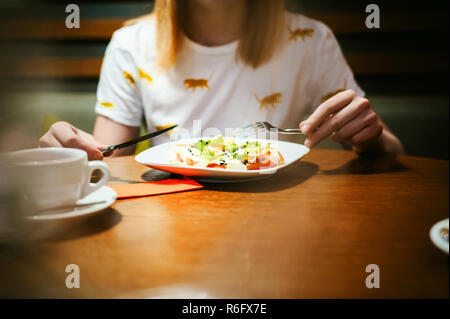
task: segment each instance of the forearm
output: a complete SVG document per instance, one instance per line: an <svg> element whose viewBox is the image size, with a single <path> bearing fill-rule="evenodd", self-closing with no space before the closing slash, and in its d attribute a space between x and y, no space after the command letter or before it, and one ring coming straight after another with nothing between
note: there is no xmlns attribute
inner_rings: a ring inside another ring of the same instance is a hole
<svg viewBox="0 0 450 319"><path fill-rule="evenodd" d="M140 127L132 127L121 124L114 121L108 118L99 115L97 117L93 133L94 138L98 141L109 146L122 143L131 139L136 138L139 134ZM119 156L130 155L134 154L135 146L123 149L114 151L111 156Z"/></svg>

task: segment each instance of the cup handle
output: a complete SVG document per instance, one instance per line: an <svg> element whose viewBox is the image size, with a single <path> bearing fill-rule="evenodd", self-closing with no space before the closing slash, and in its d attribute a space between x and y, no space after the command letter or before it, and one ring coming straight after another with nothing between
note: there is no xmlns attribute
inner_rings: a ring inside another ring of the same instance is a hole
<svg viewBox="0 0 450 319"><path fill-rule="evenodd" d="M105 185L108 180L109 180L110 174L109 168L107 164L101 161L92 161L88 162L89 171L87 180L82 192L81 197L82 198L95 191L104 185ZM96 183L91 183L90 181L93 171L97 169L99 169L103 174L102 178Z"/></svg>

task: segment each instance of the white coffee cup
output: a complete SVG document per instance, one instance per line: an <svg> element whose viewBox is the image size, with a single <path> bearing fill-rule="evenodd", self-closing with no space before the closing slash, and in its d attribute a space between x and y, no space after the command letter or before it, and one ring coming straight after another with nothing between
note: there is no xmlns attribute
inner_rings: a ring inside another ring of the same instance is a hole
<svg viewBox="0 0 450 319"><path fill-rule="evenodd" d="M6 158L7 166L10 171L9 177L15 180L10 182L20 186L23 201L27 203L25 206L31 208L30 214L39 211L54 208L71 206L76 204L78 200L93 192L103 186L108 180L110 175L108 165L101 161L88 161L86 152L80 149L62 148L37 148L33 149L23 150L7 154ZM99 170L103 173L101 179L95 183L91 183L91 177L94 170Z"/></svg>

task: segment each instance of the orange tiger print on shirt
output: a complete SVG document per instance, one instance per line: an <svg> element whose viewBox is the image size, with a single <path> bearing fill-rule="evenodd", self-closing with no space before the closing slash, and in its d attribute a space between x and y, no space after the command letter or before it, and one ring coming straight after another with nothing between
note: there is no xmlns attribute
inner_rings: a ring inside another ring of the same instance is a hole
<svg viewBox="0 0 450 319"><path fill-rule="evenodd" d="M259 99L255 93L254 95L256 99L260 104L259 111L260 112L264 109L268 109L270 105L273 109L275 108L275 104L278 104L282 102L282 94L280 93L275 93L262 98L264 99Z"/></svg>
<svg viewBox="0 0 450 319"><path fill-rule="evenodd" d="M188 78L184 80L184 83L186 90L193 89L191 90L195 91L197 87L200 88L207 88L209 92L210 88L209 85L209 81L212 77L214 73L214 70L209 77L208 79L202 79Z"/></svg>
<svg viewBox="0 0 450 319"><path fill-rule="evenodd" d="M138 68L138 71L140 78L144 79L148 81L148 83L150 83L154 80L153 79L150 75L145 72L140 68Z"/></svg>
<svg viewBox="0 0 450 319"><path fill-rule="evenodd" d="M100 106L101 105L108 108L114 108L114 105L112 103L108 102L100 102Z"/></svg>
<svg viewBox="0 0 450 319"><path fill-rule="evenodd" d="M136 83L135 80L131 74L125 71L123 71L124 76L127 81L132 85L134 85Z"/></svg>
<svg viewBox="0 0 450 319"><path fill-rule="evenodd" d="M305 38L314 36L313 35L315 30L310 28L306 28L302 29L300 28L292 30L288 25L289 35L289 40L287 41L296 41L298 37L301 37L302 41L305 41Z"/></svg>
<svg viewBox="0 0 450 319"><path fill-rule="evenodd" d="M195 91L197 87L202 88L207 88L209 92L210 88L208 84L208 80L206 79L197 79L189 78L184 80L184 84L186 89L191 89L194 91Z"/></svg>

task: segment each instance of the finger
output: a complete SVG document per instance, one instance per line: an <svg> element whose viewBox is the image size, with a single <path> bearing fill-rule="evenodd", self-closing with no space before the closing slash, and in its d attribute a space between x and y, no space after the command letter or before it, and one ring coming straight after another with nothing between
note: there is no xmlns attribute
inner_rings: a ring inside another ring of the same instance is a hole
<svg viewBox="0 0 450 319"><path fill-rule="evenodd" d="M383 130L383 126L378 122L376 122L371 125L364 128L359 132L352 137L350 141L354 145L358 145L356 146L370 142L376 139L382 134Z"/></svg>
<svg viewBox="0 0 450 319"><path fill-rule="evenodd" d="M301 127L303 134L311 134L324 120L328 118L329 115L335 113L350 103L358 95L352 90L347 90L337 94L331 98L327 100L317 107L317 108L309 118L303 122L303 124Z"/></svg>
<svg viewBox="0 0 450 319"><path fill-rule="evenodd" d="M88 160L102 160L104 157L102 153L98 149L94 148L86 147L84 150L86 151L88 156Z"/></svg>
<svg viewBox="0 0 450 319"><path fill-rule="evenodd" d="M342 127L333 134L332 139L337 142L341 142L341 141L350 139L359 132L366 127L376 122L378 118L375 112L371 109L368 109L361 113L355 118Z"/></svg>
<svg viewBox="0 0 450 319"><path fill-rule="evenodd" d="M108 147L108 145L101 143L100 143L96 141L91 142L93 143L94 147L95 147L100 150L104 149Z"/></svg>
<svg viewBox="0 0 450 319"><path fill-rule="evenodd" d="M88 151L88 157L90 154L90 159L93 159L100 160L111 155L112 155L113 151L107 152L102 152L100 151L108 147L108 145L96 141L92 135L87 133L83 131L79 131L80 134L84 140L88 142L88 144L93 146L96 150L96 151ZM97 151L101 153L101 157L100 155Z"/></svg>
<svg viewBox="0 0 450 319"><path fill-rule="evenodd" d="M79 131L80 136L85 140L92 144L95 147L100 150L101 150L108 147L108 145L101 143L94 139L94 137L90 134L83 131Z"/></svg>
<svg viewBox="0 0 450 319"><path fill-rule="evenodd" d="M59 122L52 125L49 131L59 143L65 147L74 147L79 145L80 143L80 137L77 129L73 127L69 124L64 122Z"/></svg>
<svg viewBox="0 0 450 319"><path fill-rule="evenodd" d="M82 138L80 132L74 127L67 123L63 123L66 125L61 124L54 128L54 135L57 140L65 147L82 149L86 151L89 160L102 160L103 156L101 152L91 143Z"/></svg>
<svg viewBox="0 0 450 319"><path fill-rule="evenodd" d="M63 147L55 137L48 133L46 134L40 138L39 143L39 147Z"/></svg>
<svg viewBox="0 0 450 319"><path fill-rule="evenodd" d="M370 104L368 100L364 98L359 97L354 99L350 104L343 108L335 114L330 115L316 131L307 138L305 145L309 147L313 147L329 136L334 132L338 130L354 119L360 114L370 108Z"/></svg>

